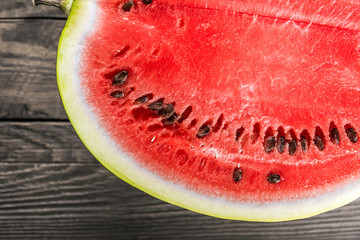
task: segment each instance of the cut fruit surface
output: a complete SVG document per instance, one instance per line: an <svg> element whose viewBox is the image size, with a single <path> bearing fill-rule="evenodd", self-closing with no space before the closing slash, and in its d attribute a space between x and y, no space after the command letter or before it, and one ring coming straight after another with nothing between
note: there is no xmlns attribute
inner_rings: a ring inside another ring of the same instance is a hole
<svg viewBox="0 0 360 240"><path fill-rule="evenodd" d="M94 0L84 1L74 0L70 16L60 42L57 67L59 86L65 108L77 132L91 152L108 168L125 181L161 199L186 208L209 215L233 219L276 221L308 217L340 206L360 196L360 166L358 132L360 121L360 6L358 2L344 1L329 3L322 1L239 1L235 0L219 1L175 1L156 0L150 1Z"/></svg>

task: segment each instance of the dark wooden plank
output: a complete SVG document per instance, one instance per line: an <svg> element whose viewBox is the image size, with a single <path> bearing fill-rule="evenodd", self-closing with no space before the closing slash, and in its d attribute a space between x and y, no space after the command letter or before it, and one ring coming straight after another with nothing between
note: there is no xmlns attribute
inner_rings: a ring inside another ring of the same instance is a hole
<svg viewBox="0 0 360 240"><path fill-rule="evenodd" d="M61 103L57 88L56 77L56 56L58 41L65 21L43 20L31 20L0 20L0 103L0 119L16 119L20 118L27 119L68 119Z"/></svg>
<svg viewBox="0 0 360 240"><path fill-rule="evenodd" d="M1 1L0 2L0 19L3 18L24 18L28 17L47 18L66 18L62 11L56 8L47 6L41 6L33 7L32 2L31 0L3 0Z"/></svg>
<svg viewBox="0 0 360 240"><path fill-rule="evenodd" d="M261 223L224 220L197 214L163 202L143 193L118 179L110 173L99 164L74 163L70 164L52 163L36 164L0 163L0 238L5 239L19 238L23 239L58 238L67 239L111 239L115 238L124 239L209 239L215 240L238 239L284 239L317 239L360 239L360 201L356 201L344 207L312 218L296 221L276 223Z"/></svg>
<svg viewBox="0 0 360 240"><path fill-rule="evenodd" d="M197 214L163 202L147 195L123 182L107 170L90 155L75 134L70 123L26 122L19 123L7 122L0 122L0 238L9 239L13 237L24 239L54 238L59 235L63 238L109 239L114 238L131 239L285 239L357 239L360 235L360 200L341 208L309 219L280 223L263 223L223 220Z"/></svg>
<svg viewBox="0 0 360 240"><path fill-rule="evenodd" d="M80 140L69 122L50 123L46 122L23 122L19 123L5 122L0 122L0 162L27 163L73 163L77 162L96 163L95 159L85 147Z"/></svg>

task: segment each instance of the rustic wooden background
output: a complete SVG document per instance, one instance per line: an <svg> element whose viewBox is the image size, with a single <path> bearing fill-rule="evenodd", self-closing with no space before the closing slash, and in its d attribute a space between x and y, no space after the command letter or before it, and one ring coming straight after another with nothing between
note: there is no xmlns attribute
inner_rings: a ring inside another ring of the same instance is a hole
<svg viewBox="0 0 360 240"><path fill-rule="evenodd" d="M130 186L114 176L93 158L77 137L68 120L59 97L56 83L55 68L57 43L66 19L59 10L44 6L33 8L30 0L0 0L0 239L51 239L55 238L70 239L212 239L224 240L229 239L282 239L286 240L299 239L360 239L360 199L339 209L309 219L277 223L263 223L223 220L197 214L160 201Z"/></svg>

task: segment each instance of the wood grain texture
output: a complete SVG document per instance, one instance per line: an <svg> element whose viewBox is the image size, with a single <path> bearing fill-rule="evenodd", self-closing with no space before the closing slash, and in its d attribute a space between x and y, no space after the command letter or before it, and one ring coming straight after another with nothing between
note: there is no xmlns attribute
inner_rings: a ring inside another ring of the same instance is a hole
<svg viewBox="0 0 360 240"><path fill-rule="evenodd" d="M68 119L62 105L57 88L56 77L56 57L58 41L65 22L60 20L0 20L0 103L0 119Z"/></svg>
<svg viewBox="0 0 360 240"><path fill-rule="evenodd" d="M53 7L43 6L39 6L33 7L32 0L0 0L0 18L12 18L10 19L19 18L61 18L66 19L65 15L58 9Z"/></svg>
<svg viewBox="0 0 360 240"><path fill-rule="evenodd" d="M85 147L76 134L73 128L69 122L57 122L51 123L45 122L22 122L18 123L8 122L0 122L0 162L27 163L77 163L81 162L90 163L94 163L95 159Z"/></svg>
<svg viewBox="0 0 360 240"><path fill-rule="evenodd" d="M280 223L261 223L225 220L206 216L188 211L156 199L138 190L123 182L107 170L91 156L76 135L70 123L30 122L0 122L0 239L20 238L25 239L51 239L58 237L65 239L114 239L216 239L220 240L237 239L360 239L360 200L336 210L307 219Z"/></svg>
<svg viewBox="0 0 360 240"><path fill-rule="evenodd" d="M126 184L111 174L99 164L81 163L31 163L0 163L0 236L4 239L19 238L23 239L36 238L46 238L51 239L57 237L68 239L111 239L115 238L124 239L209 239L219 240L234 239L327 239L360 239L360 200L342 208L309 219L278 223L262 223L226 220L201 215L160 201Z"/></svg>

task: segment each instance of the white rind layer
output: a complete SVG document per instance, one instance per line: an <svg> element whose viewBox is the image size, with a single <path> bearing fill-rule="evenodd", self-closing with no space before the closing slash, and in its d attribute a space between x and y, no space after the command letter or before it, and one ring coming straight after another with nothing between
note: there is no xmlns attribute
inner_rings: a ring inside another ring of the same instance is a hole
<svg viewBox="0 0 360 240"><path fill-rule="evenodd" d="M80 87L79 67L83 49L84 40L96 28L96 24L100 22L97 4L98 0L74 0L70 16L60 40L57 63L57 73L59 90L67 113L77 133L87 147L102 164L120 178L132 185L155 197L179 206L201 213L222 218L255 221L283 221L309 217L345 205L360 196L360 182L356 181L315 198L262 204L256 203L236 203L220 198L210 198L185 189L183 186L168 182L153 174L136 163L128 154L123 152L110 138L97 122L96 116L92 113L92 109L85 100L83 93Z"/></svg>

